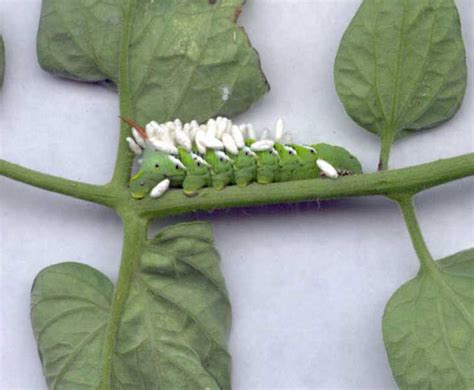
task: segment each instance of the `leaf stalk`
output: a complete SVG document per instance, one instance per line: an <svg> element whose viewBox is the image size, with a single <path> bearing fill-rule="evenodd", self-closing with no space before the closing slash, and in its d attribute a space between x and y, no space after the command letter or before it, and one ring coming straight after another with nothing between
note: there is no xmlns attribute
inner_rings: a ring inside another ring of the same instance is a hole
<svg viewBox="0 0 474 390"><path fill-rule="evenodd" d="M399 204L401 210L412 241L413 246L419 259L422 271L431 270L429 271L434 271L438 269L438 267L427 246L420 228L416 214L416 212L413 201L413 195L407 194L406 195L394 196L391 198Z"/></svg>
<svg viewBox="0 0 474 390"><path fill-rule="evenodd" d="M378 169L380 171L388 170L389 164L389 160L392 146L395 138L394 133L391 129L384 129L381 136L381 146L379 162Z"/></svg>
<svg viewBox="0 0 474 390"><path fill-rule="evenodd" d="M0 176L4 176L16 181L49 191L110 207L113 207L118 201L118 193L112 190L110 184L102 185L93 185L66 179L32 170L13 163L8 162L4 160L0 160Z"/></svg>

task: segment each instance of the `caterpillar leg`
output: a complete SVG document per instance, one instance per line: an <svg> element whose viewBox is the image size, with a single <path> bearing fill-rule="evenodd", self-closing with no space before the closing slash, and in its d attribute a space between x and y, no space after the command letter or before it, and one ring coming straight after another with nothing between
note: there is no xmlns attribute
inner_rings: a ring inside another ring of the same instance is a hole
<svg viewBox="0 0 474 390"><path fill-rule="evenodd" d="M268 166L262 165L258 167L257 174L257 183L262 184L269 184L275 182L277 172L279 169L278 165L270 165Z"/></svg>
<svg viewBox="0 0 474 390"><path fill-rule="evenodd" d="M260 177L257 179L257 183L260 184L264 185L272 183L273 181L267 178L264 178Z"/></svg>
<svg viewBox="0 0 474 390"><path fill-rule="evenodd" d="M186 196L191 197L198 195L199 190L202 188L209 186L209 178L206 174L206 176L186 176L183 183L183 191Z"/></svg>
<svg viewBox="0 0 474 390"><path fill-rule="evenodd" d="M223 183L214 183L212 187L218 191L221 191L227 186Z"/></svg>
<svg viewBox="0 0 474 390"><path fill-rule="evenodd" d="M238 178L240 179L236 179L235 182L236 185L242 188L244 188L250 184L251 182L252 181L248 181L243 178Z"/></svg>
<svg viewBox="0 0 474 390"><path fill-rule="evenodd" d="M235 172L234 173L234 181L236 185L242 188L247 186L251 183L255 181L257 169L255 164L252 165L247 167L241 168L236 168Z"/></svg>
<svg viewBox="0 0 474 390"><path fill-rule="evenodd" d="M219 191L223 190L226 186L232 184L233 180L233 177L232 172L225 172L227 173L215 174L211 175L212 180L212 184L214 188L218 191Z"/></svg>
<svg viewBox="0 0 474 390"><path fill-rule="evenodd" d="M183 193L188 197L193 197L197 195L198 195L198 191L187 190L183 188Z"/></svg>

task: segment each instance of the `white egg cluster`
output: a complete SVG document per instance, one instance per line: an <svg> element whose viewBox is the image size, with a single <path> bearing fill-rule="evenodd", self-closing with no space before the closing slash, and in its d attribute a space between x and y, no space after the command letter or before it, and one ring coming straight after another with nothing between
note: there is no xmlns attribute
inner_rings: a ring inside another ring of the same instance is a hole
<svg viewBox="0 0 474 390"><path fill-rule="evenodd" d="M207 123L200 125L195 120L184 124L178 119L160 124L154 121L147 124L145 130L146 138L137 128L132 128L132 137L128 137L127 141L131 150L139 156L146 146L171 155L177 155L179 146L190 152L195 144L195 149L202 155L209 149L221 152L223 158L229 158L228 154L237 155L241 149L246 149L245 139L252 139L256 141L249 147L252 152L271 150L276 142L291 143L291 137L284 133L284 127L283 120L279 119L276 124L274 139L271 139L269 130L263 130L258 140L252 124L235 124L229 119L221 116L215 119L209 119Z"/></svg>

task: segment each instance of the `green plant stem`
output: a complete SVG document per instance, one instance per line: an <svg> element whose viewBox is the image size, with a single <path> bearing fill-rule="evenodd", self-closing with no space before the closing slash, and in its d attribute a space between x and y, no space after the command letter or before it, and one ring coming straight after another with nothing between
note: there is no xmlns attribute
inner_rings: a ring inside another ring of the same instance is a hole
<svg viewBox="0 0 474 390"><path fill-rule="evenodd" d="M119 214L121 214L124 228L122 256L121 260L118 280L115 286L110 315L110 319L104 348L105 360L99 390L108 390L112 387L110 381L112 370L112 363L119 330L120 318L127 299L132 277L139 264L141 251L147 236L149 220L138 217L129 210L126 203L123 207L118 202L114 206ZM133 118L133 106L130 92L129 73L129 52L130 38L135 0L128 0L122 21L122 28L121 47L119 63L119 78L118 82L120 109L121 116ZM129 126L122 122L120 129L119 141L115 167L111 183L114 190L129 199L127 187L134 158L126 143L126 138L130 133Z"/></svg>
<svg viewBox="0 0 474 390"><path fill-rule="evenodd" d="M427 246L422 234L416 215L415 208L413 202L413 196L409 194L405 195L396 195L392 197L399 205L403 215L415 250L423 270L437 270L437 266Z"/></svg>
<svg viewBox="0 0 474 390"><path fill-rule="evenodd" d="M113 192L108 185L92 185L55 176L38 172L0 159L0 176L4 176L17 181L49 191L58 193L79 199L111 207L115 205L117 201L117 194Z"/></svg>
<svg viewBox="0 0 474 390"><path fill-rule="evenodd" d="M172 190L159 199L146 199L132 203L131 207L135 209L138 215L148 218L168 216L190 212L212 210L233 207L285 203L359 196L379 195L386 196L401 193L417 193L426 189L458 179L474 175L474 153L407 168L349 177L342 177L336 180L309 180L270 184L264 187L259 184L253 184L245 188L235 186L229 187L220 192L210 189L201 190L198 196L191 198L186 197L180 190Z"/></svg>
<svg viewBox="0 0 474 390"><path fill-rule="evenodd" d="M378 169L380 171L388 170L390 154L392 145L394 141L394 133L391 129L387 128L388 129L384 129L381 135L381 148Z"/></svg>
<svg viewBox="0 0 474 390"><path fill-rule="evenodd" d="M409 194L393 195L391 198L399 204L416 253L420 263L420 273L426 272L444 292L451 302L464 316L473 327L474 323L468 310L459 299L458 295L446 281L438 264L432 256L427 246L421 231L416 215L416 211L413 202L413 195Z"/></svg>
<svg viewBox="0 0 474 390"><path fill-rule="evenodd" d="M172 190L159 199L146 199L139 201L131 199L127 189L118 188L107 185L101 186L85 184L40 173L0 160L0 175L44 189L111 207L122 212L131 212L138 216L149 219L198 211L206 211L225 208L331 199L360 196L388 196L401 193L414 194L445 183L474 175L474 153L407 168L340 178L336 180L309 180L270 184L264 187L259 184L253 184L245 188L231 186L220 192L210 188L201 190L198 196L191 198L186 197L180 189Z"/></svg>
<svg viewBox="0 0 474 390"><path fill-rule="evenodd" d="M133 16L133 12L135 5L135 0L128 0L122 21L122 26L121 47L119 61L118 88L119 92L120 112L122 117L133 118L134 111L131 96L129 77L129 55L130 37L132 26ZM115 167L111 183L113 187L126 188L129 180L131 169L133 164L134 154L130 151L126 142L126 138L130 135L130 128L126 123L121 123L118 147Z"/></svg>
<svg viewBox="0 0 474 390"><path fill-rule="evenodd" d="M109 390L113 356L118 335L121 314L127 299L132 277L138 266L143 245L147 237L148 221L130 214L126 214L122 217L124 228L122 257L120 267L119 276L115 287L110 314L109 326L104 347L104 353L106 357L102 373L101 383L99 387L100 390Z"/></svg>

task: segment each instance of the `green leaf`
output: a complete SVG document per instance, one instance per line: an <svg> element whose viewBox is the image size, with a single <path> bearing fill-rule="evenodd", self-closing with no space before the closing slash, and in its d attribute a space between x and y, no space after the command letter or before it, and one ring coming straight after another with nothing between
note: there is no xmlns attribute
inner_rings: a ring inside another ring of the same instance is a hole
<svg viewBox="0 0 474 390"><path fill-rule="evenodd" d="M178 117L184 120L196 119L201 120L220 114L230 116L246 111L252 103L268 91L268 85L260 67L258 55L251 46L243 29L234 24L245 0L197 0L193 1L177 0L141 0L134 3L129 53L129 64L130 90L136 113L135 119L144 123L152 119L163 121ZM48 71L67 78L117 85L118 79L123 14L129 0L92 1L88 0L44 0L38 36L38 55L41 66Z"/></svg>
<svg viewBox="0 0 474 390"><path fill-rule="evenodd" d="M414 279L402 286L391 298L385 310L383 321L383 333L390 364L395 378L401 389L454 389L458 390L474 388L474 248L459 253L439 261L437 269L423 271Z"/></svg>
<svg viewBox="0 0 474 390"><path fill-rule="evenodd" d="M112 360L112 374L109 379L110 389L230 389L230 357L226 349L230 320L230 306L224 281L219 269L219 256L214 248L211 227L206 223L197 222L172 226L162 231L153 239L146 242L141 255L139 266L132 276L129 293L119 318L120 324ZM63 263L46 268L37 276L32 291L32 323L48 385L50 389L96 388L100 385L107 354L103 347L111 325L110 309L114 288L108 278L91 267L75 263Z"/></svg>
<svg viewBox="0 0 474 390"><path fill-rule="evenodd" d="M49 388L56 389L75 387L95 388L100 378L100 363L102 346L106 333L113 291L112 283L103 274L88 266L75 263L62 263L47 268L41 271L35 280L32 290L31 315L34 333L37 341L44 372Z"/></svg>
<svg viewBox="0 0 474 390"><path fill-rule="evenodd" d="M383 137L394 139L402 137L413 131L432 127L453 117L459 108L465 93L467 76L466 59L458 12L454 0L364 0L344 35L337 56L335 66L335 81L337 91L349 115L362 127Z"/></svg>
<svg viewBox="0 0 474 390"><path fill-rule="evenodd" d="M2 87L4 78L5 64L5 53L4 42L2 36L0 36L0 88Z"/></svg>

